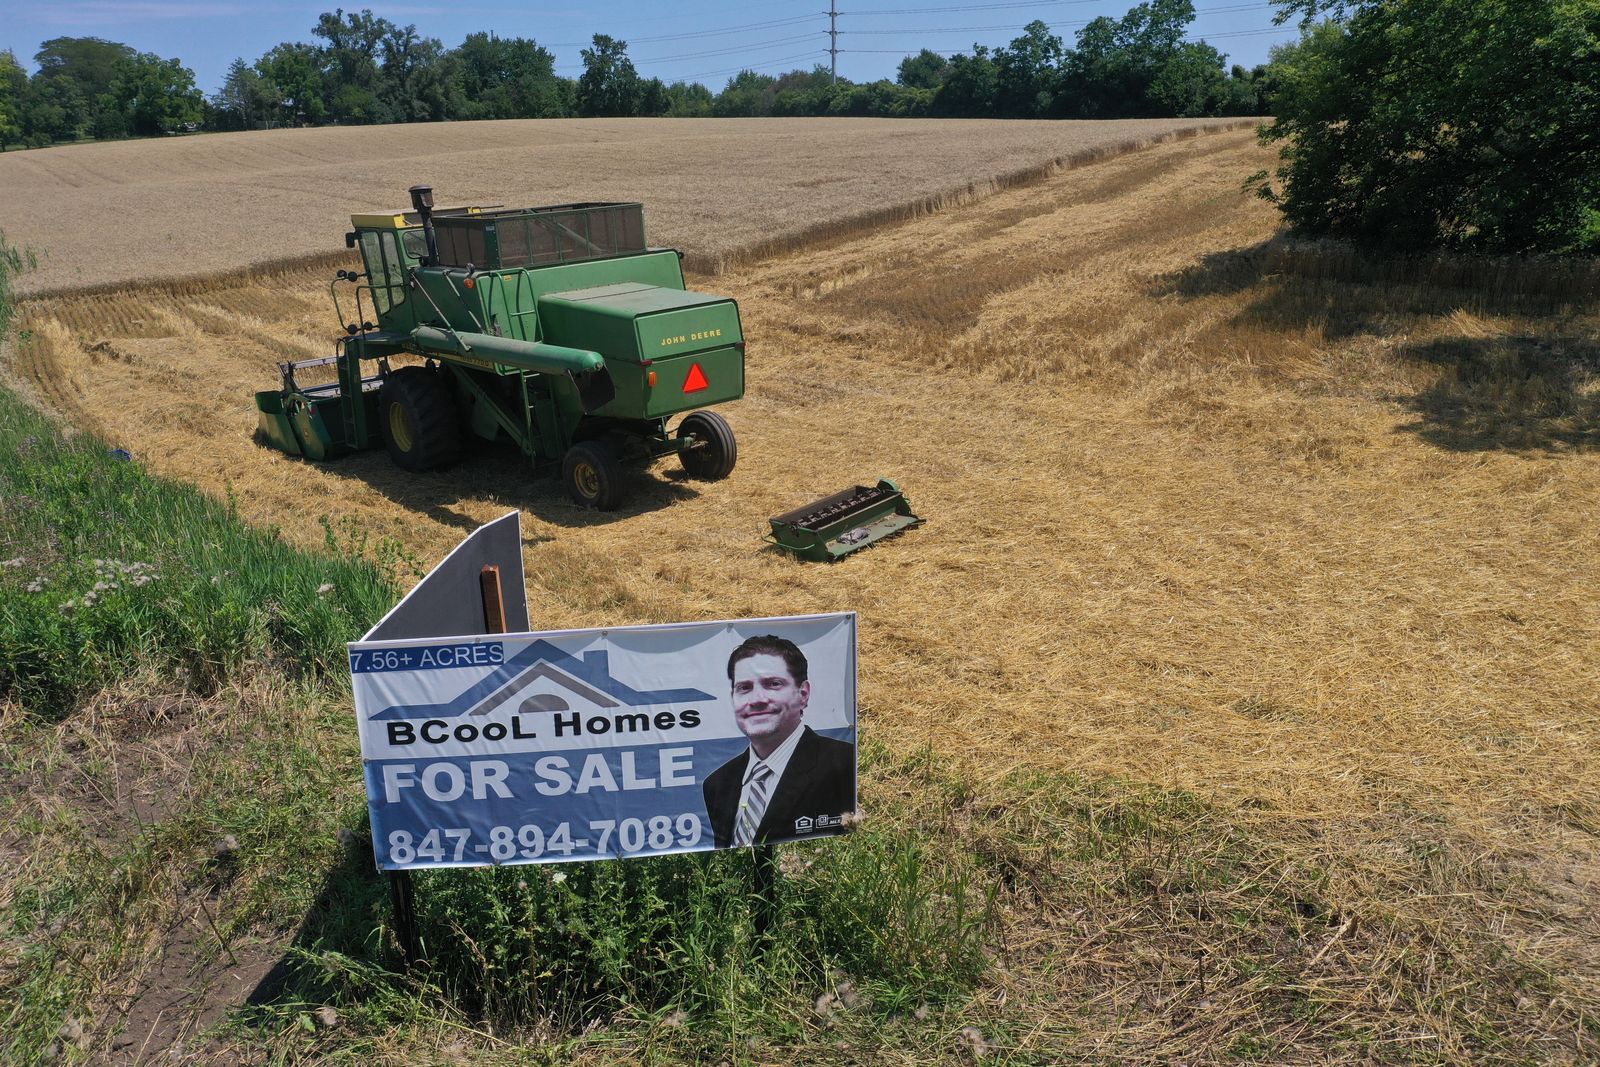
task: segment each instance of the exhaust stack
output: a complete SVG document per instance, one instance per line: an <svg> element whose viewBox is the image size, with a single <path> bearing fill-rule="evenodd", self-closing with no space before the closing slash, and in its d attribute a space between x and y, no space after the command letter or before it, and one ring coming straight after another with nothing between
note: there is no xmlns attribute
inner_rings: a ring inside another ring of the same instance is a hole
<svg viewBox="0 0 1600 1067"><path fill-rule="evenodd" d="M418 212L423 229L427 251L427 259L423 266L438 266L439 258L436 237L432 216L434 203L432 187L427 185L416 185L409 189L414 209Z"/></svg>

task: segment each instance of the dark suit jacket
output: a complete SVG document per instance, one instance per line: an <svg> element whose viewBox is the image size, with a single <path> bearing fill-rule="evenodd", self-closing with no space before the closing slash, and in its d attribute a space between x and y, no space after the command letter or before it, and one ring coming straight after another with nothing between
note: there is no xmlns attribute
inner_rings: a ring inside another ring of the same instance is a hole
<svg viewBox="0 0 1600 1067"><path fill-rule="evenodd" d="M800 839L835 834L842 830L838 817L855 810L855 751L849 744L821 736L806 726L756 832L756 841ZM705 801L717 848L732 844L743 781L750 756L749 747L708 776L702 785ZM805 817L816 821L820 815L824 824L803 832L796 831L796 820Z"/></svg>

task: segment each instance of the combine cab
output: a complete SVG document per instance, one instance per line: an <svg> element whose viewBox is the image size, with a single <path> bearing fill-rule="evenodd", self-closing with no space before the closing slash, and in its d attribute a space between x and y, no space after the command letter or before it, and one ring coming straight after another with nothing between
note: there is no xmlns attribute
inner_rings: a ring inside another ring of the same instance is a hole
<svg viewBox="0 0 1600 1067"><path fill-rule="evenodd" d="M340 271L331 290L343 322L339 285L352 285L355 317L329 358L282 364L282 388L256 394L261 437L286 452L319 460L382 443L399 467L419 471L447 465L457 459L466 436L514 441L537 467L558 468L571 498L588 508L611 509L621 503L623 466L674 454L692 478L726 478L737 460L734 433L720 414L696 409L743 396L745 346L735 301L685 290L678 252L647 247L639 204L582 204L519 210L433 209L431 188L412 188L413 213L354 216L346 245L361 250L365 271ZM332 383L307 385L296 380L332 367Z"/></svg>

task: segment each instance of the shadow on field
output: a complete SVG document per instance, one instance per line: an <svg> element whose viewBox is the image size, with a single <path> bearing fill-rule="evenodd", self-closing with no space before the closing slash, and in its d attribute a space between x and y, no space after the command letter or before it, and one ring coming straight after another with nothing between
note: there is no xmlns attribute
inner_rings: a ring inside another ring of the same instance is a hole
<svg viewBox="0 0 1600 1067"><path fill-rule="evenodd" d="M1241 300L1221 334L1231 328L1282 332L1285 344L1307 340L1324 350L1355 339L1387 339L1382 358L1401 367L1434 369L1415 395L1384 395L1422 416L1401 428L1438 447L1455 451L1590 448L1600 445L1600 337L1583 335L1576 316L1600 301L1600 263L1573 259L1448 256L1381 256L1333 241L1306 241L1279 236L1251 246L1210 253L1190 267L1156 278L1150 295L1194 300L1222 296Z"/></svg>
<svg viewBox="0 0 1600 1067"><path fill-rule="evenodd" d="M1455 256L1451 255L1387 256L1366 252L1342 242L1303 240L1280 235L1253 245L1206 254L1194 265L1156 278L1150 295L1193 299L1251 293L1252 298L1235 320L1297 331L1318 327L1328 341L1359 335L1386 336L1410 330L1409 316L1447 316L1459 311L1491 316L1541 316L1566 314L1600 300L1600 263L1579 259Z"/></svg>
<svg viewBox="0 0 1600 1067"><path fill-rule="evenodd" d="M1455 451L1586 449L1600 447L1600 342L1593 338L1504 336L1484 338L1447 337L1400 348L1399 358L1437 366L1441 372L1432 384L1404 402L1422 418L1402 428L1439 447Z"/></svg>
<svg viewBox="0 0 1600 1067"><path fill-rule="evenodd" d="M246 1009L321 1003L328 997L328 972L323 968L306 965L308 954L337 953L360 961L379 954L374 962L384 962L389 950L384 938L388 925L389 891L388 882L374 867L369 836L355 833L340 853L339 862L326 872L323 884L284 953L245 998Z"/></svg>
<svg viewBox="0 0 1600 1067"><path fill-rule="evenodd" d="M568 498L557 470L536 469L512 446L483 444L469 450L458 462L445 469L420 473L407 472L395 466L381 448L344 457L326 469L370 486L407 511L468 533L480 526L479 519L455 508L458 501L490 499L509 507L517 507L543 521L563 528L586 528L652 512L698 495L688 478L674 466L624 470L626 493L623 504L612 512L598 512L576 506Z"/></svg>

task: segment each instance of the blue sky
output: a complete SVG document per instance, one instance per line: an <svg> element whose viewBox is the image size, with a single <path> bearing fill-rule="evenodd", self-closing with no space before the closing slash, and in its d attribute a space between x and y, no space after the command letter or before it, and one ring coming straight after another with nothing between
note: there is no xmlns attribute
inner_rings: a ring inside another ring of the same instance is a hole
<svg viewBox="0 0 1600 1067"><path fill-rule="evenodd" d="M533 38L555 53L558 72L571 77L581 72L580 50L596 32L627 40L630 54L642 76L700 81L717 91L742 67L773 74L828 61L827 0L681 0L666 14L662 4L633 0L601 5L543 5L507 0L466 0L462 3L283 3L270 0L0 0L0 51L9 49L28 70L42 41L59 36L99 36L183 62L207 94L215 92L234 57L253 61L280 41L312 41L310 30L323 10L371 8L375 13L453 46L476 30ZM838 0L838 73L857 82L893 76L901 58L926 46L944 54L970 50L973 44L1004 45L1031 20L1042 19L1070 46L1080 25L1099 15L1121 16L1134 0L976 0ZM1265 61L1270 45L1295 37L1293 26L1272 27L1273 7L1264 0L1196 0L1198 16L1191 30L1246 67Z"/></svg>

